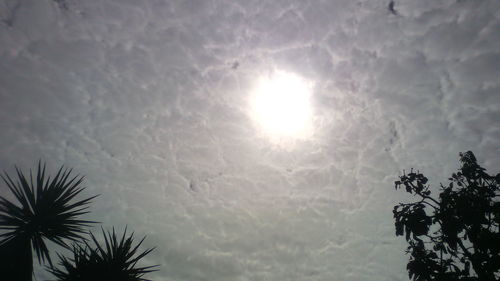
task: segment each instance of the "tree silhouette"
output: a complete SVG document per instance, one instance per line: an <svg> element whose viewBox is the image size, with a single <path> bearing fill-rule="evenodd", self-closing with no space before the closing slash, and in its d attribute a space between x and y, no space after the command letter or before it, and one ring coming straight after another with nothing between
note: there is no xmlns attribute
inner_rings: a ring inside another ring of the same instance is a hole
<svg viewBox="0 0 500 281"><path fill-rule="evenodd" d="M461 168L449 178L449 183L446 187L441 184L440 193L438 198L433 197L427 183L428 179L422 174L411 170L409 174L403 173L395 183L395 189L404 187L407 192L417 197L418 201L410 203L401 203L393 208L393 212L395 220L396 236L404 235L409 245L406 252L410 257L407 267L410 279L417 281L432 280L449 281L454 280L483 281L489 281L500 280L500 235L499 231L500 217L500 174L493 176L487 174L484 168L479 166L473 152L460 153Z"/></svg>
<svg viewBox="0 0 500 281"><path fill-rule="evenodd" d="M85 233L84 227L96 222L76 218L87 213L88 205L95 196L74 202L74 198L85 189L81 185L83 177L79 176L71 176L72 171L61 167L54 178L47 177L45 173L45 164L42 166L39 160L36 176L34 178L30 169L29 179L16 166L17 181L15 181L6 173L0 176L13 194L18 204L13 203L5 198L0 196L0 248L0 271L3 280L15 280L26 281L30 280L33 273L33 259L32 248L35 252L39 263L47 261L52 264L46 243L49 240L66 248L70 248L64 240L76 241L85 239L81 234Z"/></svg>
<svg viewBox="0 0 500 281"><path fill-rule="evenodd" d="M90 235L96 247L92 247L86 240L84 244L74 244L73 249L73 258L71 259L59 255L60 260L59 264L63 267L60 270L51 265L48 269L51 273L58 278L57 281L110 281L114 280L125 281L150 281L141 277L145 274L154 271L156 266L136 267L137 262L153 250L152 248L139 253L137 251L139 247L145 239L145 236L137 245L133 246L133 233L126 237L126 228L120 240L118 240L114 228L112 232L106 232L102 230L104 241L104 245L98 242L95 236L91 232Z"/></svg>

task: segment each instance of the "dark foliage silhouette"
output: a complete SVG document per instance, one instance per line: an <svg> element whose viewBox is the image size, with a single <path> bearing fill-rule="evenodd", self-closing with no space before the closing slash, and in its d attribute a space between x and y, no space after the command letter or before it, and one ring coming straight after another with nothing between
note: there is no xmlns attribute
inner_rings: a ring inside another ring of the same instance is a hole
<svg viewBox="0 0 500 281"><path fill-rule="evenodd" d="M407 267L410 279L417 281L431 280L448 281L448 280L489 281L500 280L500 236L499 232L500 216L500 174L493 176L486 173L484 168L479 166L473 152L460 153L461 168L449 178L450 183L444 187L441 183L440 193L438 198L433 197L427 184L428 180L422 173L412 171L407 174L403 174L395 184L396 189L404 187L407 192L418 198L416 202L408 203L401 203L394 207L393 213L395 220L396 236L404 236L409 245L406 253L411 255Z"/></svg>
<svg viewBox="0 0 500 281"><path fill-rule="evenodd" d="M73 258L67 258L59 255L61 269L50 266L48 270L61 281L129 281L149 281L141 277L148 272L156 271L155 266L137 267L136 265L138 261L151 252L153 248L138 253L139 247L145 239L145 237L133 247L133 233L127 236L126 229L119 240L113 228L113 232L106 232L103 229L104 244L98 242L95 236L91 232L90 234L95 247L93 247L86 241L82 244L74 244L73 249Z"/></svg>
<svg viewBox="0 0 500 281"><path fill-rule="evenodd" d="M2 280L31 280L33 269L33 259L32 248L35 252L40 264L46 261L52 264L46 243L47 239L66 248L70 248L64 240L75 241L84 239L84 228L96 222L78 219L79 216L87 213L88 205L95 196L76 201L73 199L85 189L81 185L83 177L71 175L72 171L61 167L54 178L46 177L45 168L39 161L36 175L33 177L31 170L28 178L16 166L17 180L13 180L5 171L1 177L16 199L18 204L13 203L5 198L0 196L0 259L0 271L2 275Z"/></svg>

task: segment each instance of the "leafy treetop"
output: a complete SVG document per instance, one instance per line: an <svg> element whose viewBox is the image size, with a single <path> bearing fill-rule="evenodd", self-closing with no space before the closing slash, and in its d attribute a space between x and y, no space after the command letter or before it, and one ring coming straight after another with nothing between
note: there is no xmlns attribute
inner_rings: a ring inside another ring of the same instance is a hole
<svg viewBox="0 0 500 281"><path fill-rule="evenodd" d="M403 173L395 183L395 189L403 188L409 193L418 198L414 203L401 203L394 207L393 211L397 236L404 236L409 245L406 252L411 255L407 267L410 279L415 281L434 280L447 281L452 280L487 281L500 280L500 236L499 232L500 216L500 173L495 176L488 175L483 167L479 166L473 152L460 153L461 168L449 178L449 184L445 186L441 184L440 193L438 198L433 197L428 184L428 180L423 174L411 170L409 174Z"/></svg>

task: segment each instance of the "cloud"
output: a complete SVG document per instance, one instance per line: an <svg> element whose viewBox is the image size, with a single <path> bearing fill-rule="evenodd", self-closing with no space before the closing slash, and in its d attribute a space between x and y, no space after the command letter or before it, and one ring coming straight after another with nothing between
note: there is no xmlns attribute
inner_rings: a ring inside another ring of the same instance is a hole
<svg viewBox="0 0 500 281"><path fill-rule="evenodd" d="M458 151L473 150L479 160L493 173L500 162L498 151L500 101L498 37L499 1L395 1L396 16L387 10L388 2L360 1L92 1L67 1L67 11L51 1L9 1L0 6L1 20L12 19L12 25L0 25L0 145L1 168L11 171L14 164L28 169L41 157L53 168L65 164L85 175L89 193L101 193L91 211L108 227L128 225L138 236L147 235L146 244L158 248L146 261L163 267L149 276L155 280L401 280L406 278L403 241L394 236L391 208L402 196L393 191L393 182L400 170L415 167L425 173L436 187L458 167ZM280 68L314 82L312 99L315 130L310 139L273 144L251 124L248 97L258 78ZM37 279L50 278L37 268ZM0 194L7 193L1 185Z"/></svg>

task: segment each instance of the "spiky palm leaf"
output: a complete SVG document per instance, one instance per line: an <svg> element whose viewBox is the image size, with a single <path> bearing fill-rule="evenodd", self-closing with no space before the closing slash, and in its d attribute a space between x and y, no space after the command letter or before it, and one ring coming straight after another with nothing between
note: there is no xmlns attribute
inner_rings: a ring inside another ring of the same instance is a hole
<svg viewBox="0 0 500 281"><path fill-rule="evenodd" d="M59 255L60 261L59 263L63 269L58 269L52 266L47 269L58 278L57 281L86 281L90 280L97 281L110 281L114 280L125 281L151 281L142 277L144 274L155 271L157 266L136 267L137 262L152 251L154 248L148 249L140 253L138 251L139 246L143 243L145 237L133 247L133 233L128 236L126 234L127 230L125 229L120 241L117 237L114 228L111 232L106 232L102 229L104 240L104 245L99 243L94 235L89 233L96 247L91 247L87 240L82 244L75 244L73 247L73 259Z"/></svg>
<svg viewBox="0 0 500 281"><path fill-rule="evenodd" d="M77 219L78 216L88 213L88 205L95 196L74 202L73 199L85 189L81 185L83 176L71 176L72 170L61 167L54 178L47 177L45 173L45 166L39 161L36 177L34 178L31 171L28 179L16 166L17 180L16 182L5 172L1 177L20 204L15 204L0 196L0 230L4 230L0 237L0 246L4 246L17 240L24 240L29 242L35 251L40 263L47 260L51 265L51 261L45 239L70 249L64 240L76 241L84 239L83 235L85 232L84 228L95 222Z"/></svg>

